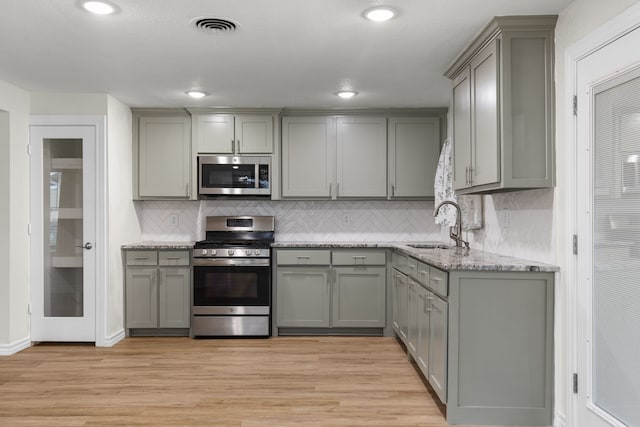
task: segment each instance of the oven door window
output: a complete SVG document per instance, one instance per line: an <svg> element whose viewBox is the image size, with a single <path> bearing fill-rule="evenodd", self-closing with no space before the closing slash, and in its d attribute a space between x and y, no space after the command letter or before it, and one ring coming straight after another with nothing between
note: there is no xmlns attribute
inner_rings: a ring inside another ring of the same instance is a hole
<svg viewBox="0 0 640 427"><path fill-rule="evenodd" d="M202 188L256 188L256 168L255 164L202 164Z"/></svg>
<svg viewBox="0 0 640 427"><path fill-rule="evenodd" d="M198 266L193 268L194 274L194 306L270 306L270 267L250 267L246 266L238 267L219 267L206 267Z"/></svg>

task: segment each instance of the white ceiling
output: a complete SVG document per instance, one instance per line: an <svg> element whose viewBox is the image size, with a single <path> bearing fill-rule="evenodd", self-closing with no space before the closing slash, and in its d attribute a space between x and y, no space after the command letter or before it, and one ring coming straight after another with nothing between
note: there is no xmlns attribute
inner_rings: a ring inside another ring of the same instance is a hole
<svg viewBox="0 0 640 427"><path fill-rule="evenodd" d="M463 47L494 15L537 14L556 14L565 8L572 0L146 0L113 0L121 10L112 16L91 15L81 9L78 0L0 0L0 79L32 92L108 93L132 107L230 106L235 107L446 107L450 98L448 81L442 73ZM209 34L195 29L189 22L194 18L204 16L230 19L239 25L239 30L231 34ZM362 11L376 4L387 4L399 10L399 16L385 23L373 23L362 18ZM360 94L347 102L333 95L346 79ZM197 87L212 95L197 101L188 98L183 92Z"/></svg>

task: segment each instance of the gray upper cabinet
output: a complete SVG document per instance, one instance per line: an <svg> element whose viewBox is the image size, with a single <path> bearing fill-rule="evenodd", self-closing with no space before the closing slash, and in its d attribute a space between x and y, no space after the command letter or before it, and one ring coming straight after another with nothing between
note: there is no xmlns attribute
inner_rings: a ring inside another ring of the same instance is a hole
<svg viewBox="0 0 640 427"><path fill-rule="evenodd" d="M133 189L134 199L138 200L167 199L189 199L193 194L190 181L191 177L191 120L189 114L172 114L168 113L147 115L134 112L133 140L134 176Z"/></svg>
<svg viewBox="0 0 640 427"><path fill-rule="evenodd" d="M444 74L452 80L453 158L454 189L460 194L487 193L520 189L553 187L554 181L553 40L557 16L513 16L494 18L457 58Z"/></svg>
<svg viewBox="0 0 640 427"><path fill-rule="evenodd" d="M440 151L440 119L436 117L391 117L388 122L388 154L389 186L388 190L389 198L434 198L434 179Z"/></svg>
<svg viewBox="0 0 640 427"><path fill-rule="evenodd" d="M194 114L193 134L198 153L205 154L232 154L236 155L247 154L271 154L273 150L273 128L274 116L269 114L244 115L222 114Z"/></svg>
<svg viewBox="0 0 640 427"><path fill-rule="evenodd" d="M345 116L337 118L337 168L336 197L348 197L385 198L387 194L387 153L386 118L373 116Z"/></svg>
<svg viewBox="0 0 640 427"><path fill-rule="evenodd" d="M334 169L335 143L335 121L330 117L283 117L282 122L282 197L294 197L328 198L332 197Z"/></svg>

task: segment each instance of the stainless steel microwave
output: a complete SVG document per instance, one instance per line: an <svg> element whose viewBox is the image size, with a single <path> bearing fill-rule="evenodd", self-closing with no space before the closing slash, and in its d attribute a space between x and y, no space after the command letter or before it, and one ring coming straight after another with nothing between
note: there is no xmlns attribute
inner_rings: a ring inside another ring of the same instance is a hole
<svg viewBox="0 0 640 427"><path fill-rule="evenodd" d="M198 156L198 164L199 194L206 196L226 195L233 196L249 195L254 196L271 196L271 157L239 156Z"/></svg>

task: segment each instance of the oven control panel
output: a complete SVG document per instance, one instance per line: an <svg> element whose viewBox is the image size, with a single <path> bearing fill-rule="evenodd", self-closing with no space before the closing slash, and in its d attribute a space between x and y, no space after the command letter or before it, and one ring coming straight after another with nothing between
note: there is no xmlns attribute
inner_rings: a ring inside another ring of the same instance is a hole
<svg viewBox="0 0 640 427"><path fill-rule="evenodd" d="M206 249L196 248L193 252L193 257L204 258L266 258L270 257L270 249L268 248L263 249L253 248L244 248L241 247L237 248L228 248Z"/></svg>

